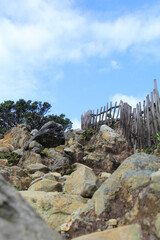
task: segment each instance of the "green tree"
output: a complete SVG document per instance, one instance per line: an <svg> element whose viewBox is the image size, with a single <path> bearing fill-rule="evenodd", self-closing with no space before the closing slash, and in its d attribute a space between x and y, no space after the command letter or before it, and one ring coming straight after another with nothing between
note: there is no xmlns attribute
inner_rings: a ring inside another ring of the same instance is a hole
<svg viewBox="0 0 160 240"><path fill-rule="evenodd" d="M51 106L52 105L47 102L42 103L41 101L36 101L32 102L31 100L25 101L24 99L20 99L16 102L12 101L11 100L0 103L0 133L4 133L12 127L16 126L18 124L26 124L30 125L32 129L37 128L35 129L40 129L45 123L52 120L63 125L64 130L69 129L71 129L72 125L72 122L62 114L60 116L54 115L49 115L47 114L51 107Z"/></svg>

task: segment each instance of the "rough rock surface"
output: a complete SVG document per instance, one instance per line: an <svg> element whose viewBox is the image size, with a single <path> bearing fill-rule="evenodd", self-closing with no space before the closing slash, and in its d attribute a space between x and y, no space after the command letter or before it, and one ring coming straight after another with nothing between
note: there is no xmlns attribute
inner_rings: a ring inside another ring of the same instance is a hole
<svg viewBox="0 0 160 240"><path fill-rule="evenodd" d="M135 177L134 179L134 176L135 172L133 174L129 171L142 171L142 170L157 171L160 167L160 158L150 155L148 155L144 153L137 153L126 159L121 165L112 175L108 180L106 180L93 196L93 199L95 203L95 210L96 214L99 214L105 210L109 204L110 201L112 200L116 193L121 187L121 177L123 181L126 177L127 178L127 174L132 176L132 182L131 187L133 184L133 182L136 186L136 182L135 184L134 181L138 181L139 182L139 186L144 186L144 181L146 182L149 181L145 179L145 180L142 181L143 176L142 175L146 175L143 177L147 177L148 176L141 172L141 178L139 178L139 180ZM128 181L131 181L131 177L128 177ZM125 178L124 174L126 174ZM129 184L128 182L126 183ZM138 187L138 182L137 185Z"/></svg>
<svg viewBox="0 0 160 240"><path fill-rule="evenodd" d="M4 167L0 167L0 173L5 179L5 180L17 188L17 189L22 190L27 190L31 182L31 179L29 175L22 169L17 166L8 167L6 166Z"/></svg>
<svg viewBox="0 0 160 240"><path fill-rule="evenodd" d="M32 206L41 216L52 228L56 228L60 226L61 224L65 223L72 213L74 213L78 208L88 201L80 196L65 194L55 192L51 192L47 193L48 192L32 191L23 191L21 192L20 192L25 199L29 201Z"/></svg>
<svg viewBox="0 0 160 240"><path fill-rule="evenodd" d="M54 148L49 148L48 150L47 148L45 155L47 156L44 156L43 161L45 165L49 166L49 168L53 171L60 172L62 174L67 174L71 173L71 163L70 159L63 151L59 151Z"/></svg>
<svg viewBox="0 0 160 240"><path fill-rule="evenodd" d="M66 133L66 146L64 150L67 155L72 158L72 162L78 162L88 166L88 167L92 168L96 175L100 174L102 170L112 174L118 167L126 158L132 154L132 149L129 149L126 140L112 129L105 125L101 126L101 131L87 130L89 131L76 130Z"/></svg>
<svg viewBox="0 0 160 240"><path fill-rule="evenodd" d="M18 127L14 127L9 130L5 135L3 140L1 141L0 142L0 146L8 147L9 149L14 150L19 149L19 148L23 149L25 145L30 138L31 137L29 131L30 131L30 127L27 125L18 125Z"/></svg>
<svg viewBox="0 0 160 240"><path fill-rule="evenodd" d="M101 229L102 230L107 229L108 225L109 219L113 218L117 220L117 225L119 226L137 223L142 227L142 240L158 240L160 235L160 197L159 199L160 185L160 158L143 153L137 153L125 160L121 165L101 186L94 194L92 200L83 207L70 221L71 223L67 231L70 233L70 236L74 237ZM83 232L80 230L83 229Z"/></svg>
<svg viewBox="0 0 160 240"><path fill-rule="evenodd" d="M130 225L113 229L108 230L100 232L96 232L91 234L82 236L82 237L75 238L72 240L141 240L141 229L140 225L136 224L134 225Z"/></svg>
<svg viewBox="0 0 160 240"><path fill-rule="evenodd" d="M26 151L28 148L30 143L35 140L36 141L42 145L43 147L47 147L49 148L54 147L65 144L65 138L64 131L62 125L54 122L55 121L51 121L43 125L41 129L29 140L25 147Z"/></svg>
<svg viewBox="0 0 160 240"><path fill-rule="evenodd" d="M28 165L32 164L43 163L43 160L40 154L38 154L32 151L25 151L18 164L18 166L23 168L27 168Z"/></svg>
<svg viewBox="0 0 160 240"><path fill-rule="evenodd" d="M83 197L92 197L93 193L97 190L98 186L98 180L93 171L88 167L84 165L80 164L75 164L77 170L72 173L67 179L65 183L65 192L71 194L75 194L80 195Z"/></svg>
<svg viewBox="0 0 160 240"><path fill-rule="evenodd" d="M62 192L62 185L56 181L51 180L47 179L43 179L31 185L28 189L28 191L37 191L52 192L59 191L57 192Z"/></svg>
<svg viewBox="0 0 160 240"><path fill-rule="evenodd" d="M4 180L2 176L0 176L0 239L3 240L38 240L52 240L61 240L61 238L58 233L50 229L46 224L40 217L30 206L25 199L23 199L21 195L10 185Z"/></svg>
<svg viewBox="0 0 160 240"><path fill-rule="evenodd" d="M43 149L43 146L41 144L34 140L35 141L32 141L29 145L29 150L31 150L37 153L41 153Z"/></svg>
<svg viewBox="0 0 160 240"><path fill-rule="evenodd" d="M43 164L39 163L34 163L36 164L31 164L27 166L27 168L28 172L32 174L36 172L36 171L40 171L44 173L48 173L49 172L49 168Z"/></svg>
<svg viewBox="0 0 160 240"><path fill-rule="evenodd" d="M17 188L22 189L28 189L33 191L23 191L22 193L47 222L51 226L60 230L65 240L72 238L98 231L98 232L92 235L80 237L80 239L87 237L91 239L104 239L104 234L110 239L120 239L118 232L130 228L130 234L133 226L140 226L142 235L141 240L156 240L160 239L160 158L156 152L157 157L143 153L137 153L128 158L132 153L132 151L120 133L117 123L113 130L105 125L99 129L91 129L84 131L80 130L72 131L65 133L66 137L66 144L50 148L46 143L46 148L42 150L40 143L33 141L30 144L29 150L24 151L23 146L16 137L12 143L13 136L9 135L7 140L4 145L0 146L0 171L6 179L8 181ZM57 191L57 184L62 187L66 186L66 192L61 193L49 191ZM24 134L30 134L24 125L17 127L27 133ZM40 167L36 167L29 172L30 164L40 165ZM47 169L47 174L40 172L43 168ZM74 164L80 165L75 172ZM20 152L17 157L12 151ZM97 191L93 186L100 187ZM126 235L128 239L133 236L131 235ZM101 185L97 185L97 178ZM83 198L82 196L91 198L89 199ZM15 140L16 144L11 145ZM85 165L83 168L80 163ZM16 151L14 146L18 147ZM37 153L35 148L39 149ZM4 142L4 138L0 142Z"/></svg>
<svg viewBox="0 0 160 240"><path fill-rule="evenodd" d="M101 134L103 138L110 141L114 141L116 138L120 138L120 135L111 128L110 127L106 125L102 125L100 128L99 134L100 133Z"/></svg>

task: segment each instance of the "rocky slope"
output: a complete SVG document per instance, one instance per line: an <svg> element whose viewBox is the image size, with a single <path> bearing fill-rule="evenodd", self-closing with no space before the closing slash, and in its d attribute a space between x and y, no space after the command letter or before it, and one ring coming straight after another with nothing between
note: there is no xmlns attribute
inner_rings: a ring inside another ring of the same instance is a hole
<svg viewBox="0 0 160 240"><path fill-rule="evenodd" d="M105 125L99 129L86 131L76 130L65 133L65 145L59 145L64 143L64 134L61 127L52 122L42 127L39 132L35 131L31 131L30 127L25 125L20 125L11 129L0 141L0 172L7 181L16 188L21 191L16 196L22 195L40 215L50 227L59 231L63 239L75 239L84 240L88 239L127 240L156 240L160 238L160 167L160 158L153 155L148 155L144 153L133 154L132 149L129 149L125 140L122 136L118 126L114 126L115 130Z"/></svg>

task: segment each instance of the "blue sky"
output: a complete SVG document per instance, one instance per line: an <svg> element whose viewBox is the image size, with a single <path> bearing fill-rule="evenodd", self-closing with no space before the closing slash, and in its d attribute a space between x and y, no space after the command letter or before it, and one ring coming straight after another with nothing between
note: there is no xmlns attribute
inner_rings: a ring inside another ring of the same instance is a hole
<svg viewBox="0 0 160 240"><path fill-rule="evenodd" d="M156 78L160 90L160 1L152 0L136 0L134 1L116 0L15 0L0 0L0 87L1 91L0 98L0 102L7 100L17 100L21 98L28 100L46 101L52 104L51 114L59 114L63 113L74 122L74 128L79 127L81 113L90 109L96 109L104 106L107 102L123 100L134 106L137 102L145 99L145 96L153 90L153 79Z"/></svg>

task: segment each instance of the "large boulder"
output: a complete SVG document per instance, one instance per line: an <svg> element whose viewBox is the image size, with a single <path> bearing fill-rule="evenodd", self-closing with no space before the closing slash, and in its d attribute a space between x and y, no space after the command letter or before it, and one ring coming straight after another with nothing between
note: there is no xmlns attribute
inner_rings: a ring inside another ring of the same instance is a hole
<svg viewBox="0 0 160 240"><path fill-rule="evenodd" d="M7 183L1 175L0 176L0 239L3 240L29 240L27 239L34 240L52 240L61 240L61 238L58 233L50 229L49 227L31 207L18 191L15 190L11 185Z"/></svg>
<svg viewBox="0 0 160 240"><path fill-rule="evenodd" d="M49 148L54 147L65 144L65 138L64 131L62 125L57 123L53 121L49 121L48 123L44 124L40 130L29 140L25 147L26 151L28 149L29 145L32 141L36 141L42 145L44 147L45 147Z"/></svg>
<svg viewBox="0 0 160 240"><path fill-rule="evenodd" d="M67 179L65 183L65 192L71 194L75 194L80 195L84 197L92 197L93 193L97 190L98 186L98 180L91 168L88 167L84 165L78 163L74 165L76 166L77 170L72 173Z"/></svg>
<svg viewBox="0 0 160 240"><path fill-rule="evenodd" d="M8 147L11 150L19 149L20 147L22 150L30 138L30 127L27 125L19 125L16 127L14 127L9 130L5 135L4 137L0 142L0 146L4 147Z"/></svg>
<svg viewBox="0 0 160 240"><path fill-rule="evenodd" d="M153 155L149 155L144 153L136 153L125 160L120 166L101 186L94 194L90 202L89 202L76 214L72 218L71 223L67 231L71 238L82 235L81 228L84 228L83 234L93 232L99 229L103 230L107 228L106 223L110 219L116 219L118 226L126 225L136 223L140 224L142 228L143 238L141 239L151 239L158 240L160 236L160 194L160 158Z"/></svg>
<svg viewBox="0 0 160 240"><path fill-rule="evenodd" d="M25 198L40 215L52 228L56 228L65 223L72 213L74 213L78 208L88 201L80 196L66 194L55 192L51 192L31 191L21 191L22 196Z"/></svg>
<svg viewBox="0 0 160 240"><path fill-rule="evenodd" d="M123 183L125 182L125 185L132 186L127 189L133 190L133 186L137 186L137 188L135 188L135 192L139 188L144 187L146 183L149 183L149 172L146 173L146 170L150 171L150 175L152 171L157 171L160 167L160 158L156 157L152 155L148 155L144 153L138 153L133 155L126 159L116 171L112 174L110 178L105 181L102 185L95 193L93 197L94 204L95 206L95 210L96 214L100 214L110 206L110 202L115 198L116 194L120 189L121 188ZM137 173L135 173L139 171L141 172Z"/></svg>

